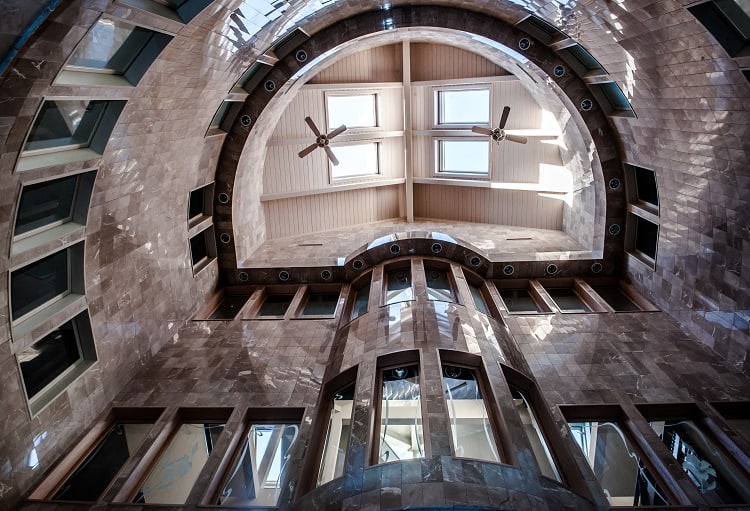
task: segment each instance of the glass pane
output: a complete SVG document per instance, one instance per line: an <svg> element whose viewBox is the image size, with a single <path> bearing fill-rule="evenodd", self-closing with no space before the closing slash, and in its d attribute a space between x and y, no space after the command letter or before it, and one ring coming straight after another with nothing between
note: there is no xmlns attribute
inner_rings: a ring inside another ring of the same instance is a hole
<svg viewBox="0 0 750 511"><path fill-rule="evenodd" d="M743 484L743 479L737 474L732 462L727 458L709 436L692 420L684 420L675 422L655 421L649 423L663 441L671 453L710 505L750 503L750 489Z"/></svg>
<svg viewBox="0 0 750 511"><path fill-rule="evenodd" d="M655 259L658 236L658 226L647 220L640 217L636 217L637 221L636 234L635 249L640 252L653 259Z"/></svg>
<svg viewBox="0 0 750 511"><path fill-rule="evenodd" d="M227 506L272 506L276 505L291 454L291 450L299 432L299 426L294 424L261 424L252 426L245 441L239 458L221 492L218 503Z"/></svg>
<svg viewBox="0 0 750 511"><path fill-rule="evenodd" d="M440 166L439 170L443 172L473 174L488 174L489 164L489 142L485 140L469 141L471 140L439 140L440 156Z"/></svg>
<svg viewBox="0 0 750 511"><path fill-rule="evenodd" d="M353 306L352 311L351 319L354 319L366 313L368 309L369 296L370 286L368 285L361 288L357 289L355 297L355 301Z"/></svg>
<svg viewBox="0 0 750 511"><path fill-rule="evenodd" d="M153 32L144 28L135 26L116 20L101 18L86 35L82 43L75 51L68 65L111 71L117 74L123 74L133 60L137 56L148 41Z"/></svg>
<svg viewBox="0 0 750 511"><path fill-rule="evenodd" d="M331 411L329 423L317 484L320 485L343 475L345 458L348 447L355 386L351 384L335 394L331 404Z"/></svg>
<svg viewBox="0 0 750 511"><path fill-rule="evenodd" d="M493 434L491 425L476 375L475 370L449 365L442 365L445 397L447 401L450 420L453 443L456 456L496 462L500 462Z"/></svg>
<svg viewBox="0 0 750 511"><path fill-rule="evenodd" d="M640 455L636 453L617 424L610 422L577 422L569 424L573 438L582 450L610 503L615 506L669 505L668 500L640 459Z"/></svg>
<svg viewBox="0 0 750 511"><path fill-rule="evenodd" d="M379 444L379 462L384 462L418 458L424 456L424 442L421 410L419 376L418 365L412 365L383 370L381 374L382 382L382 391L380 415Z"/></svg>
<svg viewBox="0 0 750 511"><path fill-rule="evenodd" d="M359 95L331 95L327 96L328 116L328 127L330 131L344 124L347 128L370 127L376 127L376 94L361 94Z"/></svg>
<svg viewBox="0 0 750 511"><path fill-rule="evenodd" d="M259 311L258 316L284 316L292 300L294 295L267 295Z"/></svg>
<svg viewBox="0 0 750 511"><path fill-rule="evenodd" d="M469 284L469 287L476 309L485 314L489 315L489 310L482 294L480 287Z"/></svg>
<svg viewBox="0 0 750 511"><path fill-rule="evenodd" d="M438 91L439 107L439 124L489 124L490 120L489 89L485 88L483 89L472 89L450 90Z"/></svg>
<svg viewBox="0 0 750 511"><path fill-rule="evenodd" d="M73 321L68 321L56 330L48 334L18 356L20 367L27 396L31 398L42 390L56 378L81 359L80 353Z"/></svg>
<svg viewBox="0 0 750 511"><path fill-rule="evenodd" d="M189 197L189 209L188 218L191 219L200 216L204 214L204 194L205 188L201 188L196 190L191 191Z"/></svg>
<svg viewBox="0 0 750 511"><path fill-rule="evenodd" d="M527 289L499 289L500 294L505 304L508 311L512 313L537 313L542 311L535 299L531 295Z"/></svg>
<svg viewBox="0 0 750 511"><path fill-rule="evenodd" d="M11 306L13 318L17 319L57 297L69 293L68 256L68 250L62 250L11 273Z"/></svg>
<svg viewBox="0 0 750 511"><path fill-rule="evenodd" d="M594 291L611 306L614 310L619 312L628 311L640 311L641 309L633 302L626 295L619 287L613 286L609 286L607 287L593 287Z"/></svg>
<svg viewBox="0 0 750 511"><path fill-rule="evenodd" d="M79 176L71 176L65 178L44 182L23 187L16 220L14 234L19 235L53 223L70 221L72 214L72 209Z"/></svg>
<svg viewBox="0 0 750 511"><path fill-rule="evenodd" d="M208 257L208 253L206 243L206 232L202 232L197 235L189 239L191 254L191 260L193 267L199 263L204 259Z"/></svg>
<svg viewBox="0 0 750 511"><path fill-rule="evenodd" d="M72 475L63 485L53 497L53 500L80 501L94 501L98 499L118 473L122 467L142 441L153 424L145 424L116 423Z"/></svg>
<svg viewBox="0 0 750 511"><path fill-rule="evenodd" d="M209 319L225 319L229 320L233 319L250 297L246 295L225 295L223 300L210 316Z"/></svg>
<svg viewBox="0 0 750 511"><path fill-rule="evenodd" d="M653 170L645 169L640 167L634 166L634 170L638 199L647 203L658 206L658 195L655 177L655 173Z"/></svg>
<svg viewBox="0 0 750 511"><path fill-rule="evenodd" d="M333 179L337 179L365 175L372 175L378 173L378 150L377 143L368 143L364 144L344 145L335 147L331 146L333 152L339 161L339 165L331 165L331 174Z"/></svg>
<svg viewBox="0 0 750 511"><path fill-rule="evenodd" d="M137 503L184 504L212 450L214 443L224 429L224 424L183 424L176 432L134 500Z"/></svg>
<svg viewBox="0 0 750 511"><path fill-rule="evenodd" d="M427 289L428 300L456 302L454 294L447 271L425 269L425 274Z"/></svg>
<svg viewBox="0 0 750 511"><path fill-rule="evenodd" d="M214 115L209 126L214 127L220 127L227 113L232 105L232 102L224 100L221 104Z"/></svg>
<svg viewBox="0 0 750 511"><path fill-rule="evenodd" d="M591 312L591 309L586 305L572 288L551 288L547 290L548 294L552 297L562 312Z"/></svg>
<svg viewBox="0 0 750 511"><path fill-rule="evenodd" d="M56 148L87 147L104 111L108 101L92 100L47 100L43 105L33 125L23 150L28 151Z"/></svg>
<svg viewBox="0 0 750 511"><path fill-rule="evenodd" d="M526 435L532 448L533 453L543 475L549 478L562 482L543 433L534 415L533 410L524 394L515 389L511 389L514 404L519 415Z"/></svg>
<svg viewBox="0 0 750 511"><path fill-rule="evenodd" d="M406 269L387 272L386 304L390 304L405 301L413 300L413 291L411 285L411 271L407 269Z"/></svg>
<svg viewBox="0 0 750 511"><path fill-rule="evenodd" d="M337 304L338 304L339 293L318 293L312 292L309 296L302 313L305 316L319 315L329 316L335 314Z"/></svg>

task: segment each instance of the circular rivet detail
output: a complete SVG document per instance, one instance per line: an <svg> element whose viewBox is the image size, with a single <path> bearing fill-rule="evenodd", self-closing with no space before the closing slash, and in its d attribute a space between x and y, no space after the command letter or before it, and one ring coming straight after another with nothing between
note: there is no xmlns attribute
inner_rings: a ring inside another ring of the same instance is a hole
<svg viewBox="0 0 750 511"><path fill-rule="evenodd" d="M271 92L275 90L276 89L276 85L274 81L272 80L267 80L264 85L264 87L266 91Z"/></svg>
<svg viewBox="0 0 750 511"><path fill-rule="evenodd" d="M436 254L442 252L443 248L441 244L439 243L433 243L431 247L431 251Z"/></svg>
<svg viewBox="0 0 750 511"><path fill-rule="evenodd" d="M364 267L364 263L362 260L358 259L356 260L354 260L352 264L354 269L356 270L360 270Z"/></svg>
<svg viewBox="0 0 750 511"><path fill-rule="evenodd" d="M231 241L231 236L230 234L225 232L220 234L219 238L222 243L227 244Z"/></svg>
<svg viewBox="0 0 750 511"><path fill-rule="evenodd" d="M290 276L289 272L285 270L283 270L279 272L278 276L279 280L284 281L285 281L289 280Z"/></svg>
<svg viewBox="0 0 750 511"><path fill-rule="evenodd" d="M594 273L599 273L602 271L603 267L601 263L597 262L594 262L591 267L591 271Z"/></svg>
<svg viewBox="0 0 750 511"><path fill-rule="evenodd" d="M556 264L552 263L554 264L549 264L546 268L547 275L548 274L553 275L557 273L558 272L558 268Z"/></svg>
<svg viewBox="0 0 750 511"><path fill-rule="evenodd" d="M560 65L558 65L554 67L553 72L554 76L558 78L564 76L566 71L564 66Z"/></svg>
<svg viewBox="0 0 750 511"><path fill-rule="evenodd" d="M527 38L523 38L519 40L518 47L522 50L528 50L531 46L532 45L531 41Z"/></svg>
<svg viewBox="0 0 750 511"><path fill-rule="evenodd" d="M608 229L609 234L615 236L619 234L621 230L620 226L617 224L611 224Z"/></svg>
<svg viewBox="0 0 750 511"><path fill-rule="evenodd" d="M248 115L245 114L240 117L240 122L242 126L247 127L252 123L252 118Z"/></svg>
<svg viewBox="0 0 750 511"><path fill-rule="evenodd" d="M505 265L503 269L503 273L507 276L509 276L513 274L514 272L514 267L511 265Z"/></svg>
<svg viewBox="0 0 750 511"><path fill-rule="evenodd" d="M249 280L249 275L247 272L241 271L243 272L239 272L238 277L239 280L244 282Z"/></svg>
<svg viewBox="0 0 750 511"><path fill-rule="evenodd" d="M328 270L323 270L321 273L321 278L324 280L328 280L330 279L332 275L330 271Z"/></svg>
<svg viewBox="0 0 750 511"><path fill-rule="evenodd" d="M616 190L620 187L621 183L620 179L616 178L612 178L611 180L610 178L609 185L610 189Z"/></svg>
<svg viewBox="0 0 750 511"><path fill-rule="evenodd" d="M298 50L295 55L296 60L301 63L306 61L308 58L306 51L302 50Z"/></svg>
<svg viewBox="0 0 750 511"><path fill-rule="evenodd" d="M476 267L480 266L482 261L481 260L478 256L472 256L470 259L470 264L475 267Z"/></svg>
<svg viewBox="0 0 750 511"><path fill-rule="evenodd" d="M586 98L582 100L580 106L581 110L586 111L590 111L593 107L593 103L591 99Z"/></svg>
<svg viewBox="0 0 750 511"><path fill-rule="evenodd" d="M401 249L401 248L398 244L394 244L390 246L390 252L395 255L400 253Z"/></svg>
<svg viewBox="0 0 750 511"><path fill-rule="evenodd" d="M218 194L217 199L219 203L223 204L227 204L229 201L229 196L226 192L222 192Z"/></svg>

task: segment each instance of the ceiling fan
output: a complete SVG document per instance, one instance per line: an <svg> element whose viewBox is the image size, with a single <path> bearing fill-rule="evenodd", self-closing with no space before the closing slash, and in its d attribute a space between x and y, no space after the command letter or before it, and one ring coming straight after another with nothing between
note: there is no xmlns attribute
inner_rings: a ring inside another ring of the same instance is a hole
<svg viewBox="0 0 750 511"><path fill-rule="evenodd" d="M334 166L340 164L329 145L330 140L342 133L347 129L345 125L342 125L327 134L321 133L312 119L309 116L305 117L305 121L316 136L316 141L301 151L299 153L299 157L302 158L313 152L318 147L323 148L331 162Z"/></svg>
<svg viewBox="0 0 750 511"><path fill-rule="evenodd" d="M504 128L507 123L508 117L511 110L509 106L505 106L503 110L499 124L497 128L491 129L479 126L472 126L472 132L489 136L499 145L502 141L507 140L518 143L526 144L528 140L527 137L517 135L513 135L506 132Z"/></svg>

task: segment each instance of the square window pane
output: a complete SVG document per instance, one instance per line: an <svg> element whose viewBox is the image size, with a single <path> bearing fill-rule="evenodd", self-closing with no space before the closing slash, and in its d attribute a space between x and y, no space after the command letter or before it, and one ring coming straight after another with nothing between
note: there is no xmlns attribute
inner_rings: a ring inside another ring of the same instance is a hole
<svg viewBox="0 0 750 511"><path fill-rule="evenodd" d="M63 178L44 182L23 187L16 220L14 235L19 235L52 224L68 222L72 217L72 210L79 176L70 176Z"/></svg>
<svg viewBox="0 0 750 511"><path fill-rule="evenodd" d="M448 173L488 175L489 171L489 155L490 151L489 142L485 140L439 140L439 171Z"/></svg>
<svg viewBox="0 0 750 511"><path fill-rule="evenodd" d="M376 94L359 94L355 95L326 95L328 114L328 129L332 130L344 124L349 129L353 128L372 127L377 126L376 109Z"/></svg>
<svg viewBox="0 0 750 511"><path fill-rule="evenodd" d="M92 137L107 106L107 101L97 100L46 100L35 120L23 150L28 151L51 149L86 147L90 144Z"/></svg>
<svg viewBox="0 0 750 511"><path fill-rule="evenodd" d="M438 124L490 124L490 93L489 88L483 88L481 89L471 89L441 90L437 92L438 96Z"/></svg>
<svg viewBox="0 0 750 511"><path fill-rule="evenodd" d="M100 18L88 33L71 58L67 65L109 71L116 74L123 74L151 37L153 31L117 20Z"/></svg>
<svg viewBox="0 0 750 511"><path fill-rule="evenodd" d="M294 295L277 294L279 295L267 295L258 313L258 316L284 316L294 296Z"/></svg>
<svg viewBox="0 0 750 511"><path fill-rule="evenodd" d="M68 267L68 250L63 250L26 266L11 273L11 308L13 319L19 318L59 296L66 294L70 291L70 285Z"/></svg>
<svg viewBox="0 0 750 511"><path fill-rule="evenodd" d="M339 161L338 165L331 164L331 171L332 179L339 179L367 175L371 175L378 174L378 143L343 145L334 147L330 146L333 152Z"/></svg>
<svg viewBox="0 0 750 511"><path fill-rule="evenodd" d="M18 356L19 363L27 395L30 399L41 391L54 380L82 358L79 347L77 335L73 321L68 321L56 330L48 334Z"/></svg>
<svg viewBox="0 0 750 511"><path fill-rule="evenodd" d="M337 304L338 304L339 293L310 293L302 313L303 316L313 316L317 315L328 316L335 314Z"/></svg>

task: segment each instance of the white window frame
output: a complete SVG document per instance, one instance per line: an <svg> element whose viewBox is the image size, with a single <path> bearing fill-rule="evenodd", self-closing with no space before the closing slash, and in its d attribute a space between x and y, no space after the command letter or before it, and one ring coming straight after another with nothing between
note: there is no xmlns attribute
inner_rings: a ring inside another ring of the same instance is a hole
<svg viewBox="0 0 750 511"><path fill-rule="evenodd" d="M335 144L332 148L335 154L335 147L375 145L376 158L375 165L375 172L364 172L354 175L350 175L339 177L334 177L334 172L336 168L330 160L328 160L329 174L329 183L334 184L357 179L377 177L381 175L381 146L382 140L378 139L368 139L364 140L352 141Z"/></svg>
<svg viewBox="0 0 750 511"><path fill-rule="evenodd" d="M330 132L339 126L332 126L330 121L329 100L330 97L344 97L367 96L374 96L374 110L375 126L347 126L347 131L363 131L382 130L380 105L381 105L380 95L375 89L349 89L351 90L328 91L324 91L324 101L325 117L327 129L326 132Z"/></svg>
<svg viewBox="0 0 750 511"><path fill-rule="evenodd" d="M433 145L434 143L433 156L434 161L433 168L433 177L445 177L461 179L490 180L492 175L492 150L488 137L473 137L469 136L463 137L445 137L433 137ZM443 142L486 142L488 149L488 163L486 172L475 172L448 170L443 170L443 151L442 146Z"/></svg>
<svg viewBox="0 0 750 511"><path fill-rule="evenodd" d="M493 89L492 84L483 82L481 83L469 84L446 85L433 88L433 121L432 125L433 129L453 129L470 128L475 125L490 127L492 121L493 99ZM488 91L488 99L487 112L488 122L483 122L479 121L475 122L459 123L441 122L442 106L441 94L445 92L452 92L469 91L471 90L484 90Z"/></svg>

